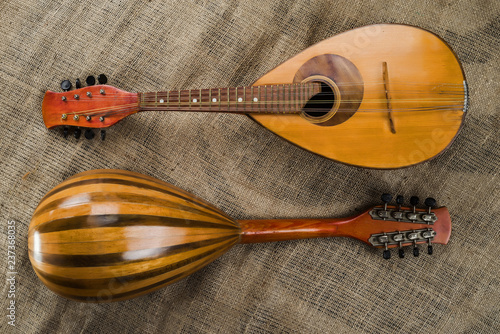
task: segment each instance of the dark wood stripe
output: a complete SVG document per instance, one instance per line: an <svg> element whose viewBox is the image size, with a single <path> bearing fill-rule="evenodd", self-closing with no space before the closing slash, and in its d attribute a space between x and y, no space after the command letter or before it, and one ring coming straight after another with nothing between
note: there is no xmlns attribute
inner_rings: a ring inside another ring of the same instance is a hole
<svg viewBox="0 0 500 334"><path fill-rule="evenodd" d="M115 266L128 264L138 262L150 261L176 254L219 243L234 237L230 235L221 237L204 240L188 243L173 245L157 248L150 248L138 250L114 253L87 255L55 254L29 251L32 258L36 261L43 263L61 267L96 267Z"/></svg>
<svg viewBox="0 0 500 334"><path fill-rule="evenodd" d="M233 239L216 248L182 260L151 270L130 275L115 277L96 279L73 279L47 273L39 269L35 269L40 276L52 283L63 287L86 290L89 289L108 289L114 285L125 286L130 283L134 283L158 276L180 268L207 257L213 260L212 255L218 252L229 248L237 242L236 238ZM158 285L158 283L145 286L144 289L149 289ZM173 277L170 277L162 281L161 285L168 282ZM130 292L139 291L137 289ZM196 271L193 269L188 272ZM78 298L82 296L74 296Z"/></svg>
<svg viewBox="0 0 500 334"><path fill-rule="evenodd" d="M89 172L85 172L77 174L67 179L68 180L75 178L81 177L85 177L94 174L106 174L110 176L116 175L130 177L139 179L144 180L149 182L158 183L164 186L173 188L177 191L191 198L196 196L194 196L185 190L170 184L147 175L142 174L135 172L125 170L109 169L104 169L100 170L94 170ZM222 215L230 219L225 212L215 207L211 207L216 211ZM199 203L211 205L202 199L198 198L195 198Z"/></svg>
<svg viewBox="0 0 500 334"><path fill-rule="evenodd" d="M123 203L148 204L148 205L153 204L160 207L179 209L183 211L202 215L208 217L229 222L234 224L234 221L230 220L223 216L184 205L167 200L157 198L145 195L139 195L127 193L108 193L104 194L95 192L96 193L85 193L85 203L78 203L75 205L91 203L103 203L117 201ZM48 203L42 207L37 209L32 219L34 219L47 212L59 208L64 208L60 205L68 200L81 195L82 194L75 194L70 196L61 198Z"/></svg>
<svg viewBox="0 0 500 334"><path fill-rule="evenodd" d="M110 184L131 186L136 187L141 189L145 189L157 191L166 194L177 197L204 208L212 212L217 212L215 213L222 214L217 210L216 210L211 206L209 206L192 199L192 198L180 195L162 188L147 184L133 181L116 179L110 178L97 178L93 179L83 180L67 184L61 187L52 190L44 196L41 202L50 197L62 191L70 188L75 187L86 185L101 184ZM225 217L230 219L226 214Z"/></svg>
<svg viewBox="0 0 500 334"><path fill-rule="evenodd" d="M239 231L238 227L197 220L193 220L161 216L125 214L110 214L108 215L87 215L64 218L45 222L38 225L31 229L29 233L30 236L36 232L41 233L47 233L81 229L94 229L108 227L152 226L176 227L191 228L208 228L225 229Z"/></svg>

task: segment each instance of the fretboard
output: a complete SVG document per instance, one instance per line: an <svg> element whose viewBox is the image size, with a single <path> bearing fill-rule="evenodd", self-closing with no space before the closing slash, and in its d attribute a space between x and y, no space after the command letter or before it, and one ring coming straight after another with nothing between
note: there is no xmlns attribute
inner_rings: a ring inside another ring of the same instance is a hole
<svg viewBox="0 0 500 334"><path fill-rule="evenodd" d="M301 84L288 84L253 86L244 87L218 88L186 90L181 90L158 92L139 93L140 111L154 110L177 111L208 112L241 113L300 113L305 104L315 95L321 92L321 83L310 83Z"/></svg>

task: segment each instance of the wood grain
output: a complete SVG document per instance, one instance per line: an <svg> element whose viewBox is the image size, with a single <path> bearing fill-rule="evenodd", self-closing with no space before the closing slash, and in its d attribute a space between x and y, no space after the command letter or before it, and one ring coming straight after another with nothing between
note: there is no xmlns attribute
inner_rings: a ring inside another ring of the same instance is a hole
<svg viewBox="0 0 500 334"><path fill-rule="evenodd" d="M434 209L439 220L433 225L373 220L367 211L354 217L338 219L312 219L234 220L210 204L172 185L141 174L119 170L96 170L78 174L63 182L47 193L33 214L28 233L28 251L30 260L37 275L45 285L56 293L67 298L87 302L107 302L133 298L171 284L210 263L237 243L251 243L322 237L351 237L367 243L372 234L411 230L431 227L437 233L433 243L447 243L451 232L451 221L446 208Z"/></svg>
<svg viewBox="0 0 500 334"><path fill-rule="evenodd" d="M443 40L426 30L410 26L390 24L380 24L351 30L315 44L272 70L256 81L254 85L276 84L293 82L296 73L309 59L326 54L334 54L348 59L361 74L364 84L363 100L358 110L384 109L380 112L357 112L344 123L329 127L315 125L296 115L278 115L250 114L252 118L262 125L280 136L301 147L328 158L352 165L375 168L395 168L412 165L432 158L449 146L460 129L464 116L465 100L464 75L456 55ZM391 132L387 115L385 93L383 86L383 62L387 63L391 88L395 134ZM412 108L431 107L427 110L396 112L396 108Z"/></svg>
<svg viewBox="0 0 500 334"><path fill-rule="evenodd" d="M410 166L437 156L450 145L462 125L467 105L465 78L457 57L445 42L437 36L421 28L392 24L381 24L354 29L313 45L269 72L255 82L253 86L199 89L141 93L126 93L110 86L95 86L62 93L46 92L42 107L45 124L48 128L60 125L97 128L110 126L135 112L153 110L199 112L217 112L247 114L263 126L287 140L310 151L340 162L356 166L386 169ZM330 88L333 95L325 95L325 85ZM100 89L104 89L107 94L100 94Z"/></svg>

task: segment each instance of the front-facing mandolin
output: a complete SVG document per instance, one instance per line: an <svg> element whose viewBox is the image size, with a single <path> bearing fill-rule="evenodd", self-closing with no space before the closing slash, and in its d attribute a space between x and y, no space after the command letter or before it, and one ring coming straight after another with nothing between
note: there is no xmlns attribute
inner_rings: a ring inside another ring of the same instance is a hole
<svg viewBox="0 0 500 334"><path fill-rule="evenodd" d="M403 207L403 197L397 196L396 205L387 205L393 198L385 193L382 197L384 205L374 207L359 215L347 218L321 219L234 220L208 203L172 185L141 174L119 170L95 170L75 175L48 192L35 210L29 229L28 245L30 260L37 275L48 288L61 296L83 302L107 302L128 299L148 293L181 279L207 265L238 243L255 243L319 237L351 237L383 250L383 258L391 258L391 248L398 248L399 257L405 257L404 246L412 246L415 257L419 255L419 244L426 244L428 253L433 253L433 244L447 244L451 231L451 223L448 211L445 207L435 208L436 202L431 197L425 201L426 209L416 208L419 199L413 197L410 201L411 207Z"/></svg>
<svg viewBox="0 0 500 334"><path fill-rule="evenodd" d="M43 119L47 127L63 126L67 136L69 126L77 126L75 136L79 138L82 128L88 128L85 133L86 138L94 138L93 128L106 128L136 112L153 110L162 111L206 112L247 114L263 126L293 143L328 158L352 165L375 168L396 168L412 165L432 158L448 147L458 133L466 112L468 99L466 81L457 57L444 41L429 31L407 25L381 24L354 29L315 44L267 73L250 86L240 87L182 90L142 93L129 93L104 84L88 86L61 93L47 91L42 104ZM65 91L70 89L71 83L65 79L62 86ZM105 77L100 77L99 83L106 83ZM96 81L90 76L89 85Z"/></svg>

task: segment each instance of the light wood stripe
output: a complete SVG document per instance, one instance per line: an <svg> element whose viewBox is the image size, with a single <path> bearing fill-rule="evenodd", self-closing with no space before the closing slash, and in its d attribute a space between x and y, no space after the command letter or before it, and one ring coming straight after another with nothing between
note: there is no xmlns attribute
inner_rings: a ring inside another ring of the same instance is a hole
<svg viewBox="0 0 500 334"><path fill-rule="evenodd" d="M68 298L85 301L101 301L100 294L107 293L114 300L131 298L152 291L182 278L214 260L240 240L241 230L238 223L208 203L164 182L132 172L111 170L97 170L76 175L55 188L44 197L35 211L29 228L28 239L29 256L35 271L45 285L57 293Z"/></svg>

